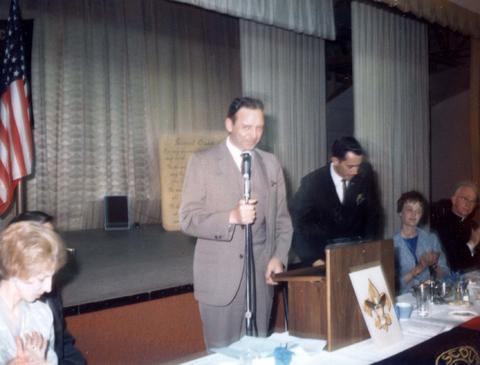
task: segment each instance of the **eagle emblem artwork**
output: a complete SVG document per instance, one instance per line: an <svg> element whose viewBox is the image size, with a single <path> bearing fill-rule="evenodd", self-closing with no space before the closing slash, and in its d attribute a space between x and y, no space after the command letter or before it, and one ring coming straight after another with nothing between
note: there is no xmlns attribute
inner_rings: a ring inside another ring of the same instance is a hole
<svg viewBox="0 0 480 365"><path fill-rule="evenodd" d="M390 296L387 294L389 293L381 292L381 294L369 278L368 281L368 298L364 300L363 309L369 316L374 318L375 327L381 330L384 330L388 332L389 328L392 324L391 309L392 311L392 302Z"/></svg>

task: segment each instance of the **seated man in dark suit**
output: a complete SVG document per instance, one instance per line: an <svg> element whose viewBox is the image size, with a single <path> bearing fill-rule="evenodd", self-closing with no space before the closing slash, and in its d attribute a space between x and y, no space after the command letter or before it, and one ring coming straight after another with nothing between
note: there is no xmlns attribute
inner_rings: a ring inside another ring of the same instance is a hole
<svg viewBox="0 0 480 365"><path fill-rule="evenodd" d="M325 166L310 173L302 179L300 188L295 195L292 206L292 212L294 227L293 248L305 266L313 263L317 260L326 258L324 250L326 245L336 239L354 240L359 239L372 239L377 237L380 218L380 206L372 166L364 161L364 152L358 141L352 137L344 137L333 142L331 162Z"/></svg>
<svg viewBox="0 0 480 365"><path fill-rule="evenodd" d="M53 322L55 334L55 352L57 356L59 365L85 365L86 361L82 354L75 346L75 341L73 337L66 328L63 313L63 305L61 299L60 293L54 285L52 287L52 291L43 295L41 300L49 305L53 315ZM9 224L25 221L33 221L49 227L49 228L54 229L53 222L53 217L41 211L25 211L27 212L21 213L12 219Z"/></svg>
<svg viewBox="0 0 480 365"><path fill-rule="evenodd" d="M452 271L461 271L469 269L478 268L480 263L480 256L478 243L480 242L480 230L477 223L473 219L475 209L477 205L478 195L478 191L476 185L472 182L463 182L458 184L450 200L442 200L432 205L431 216L431 228L437 232L444 249L449 264Z"/></svg>

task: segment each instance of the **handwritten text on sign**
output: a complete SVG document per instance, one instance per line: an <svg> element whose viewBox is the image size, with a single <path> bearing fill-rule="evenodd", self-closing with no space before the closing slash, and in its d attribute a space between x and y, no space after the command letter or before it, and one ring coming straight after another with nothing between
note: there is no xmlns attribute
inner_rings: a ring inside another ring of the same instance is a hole
<svg viewBox="0 0 480 365"><path fill-rule="evenodd" d="M162 221L164 229L169 231L180 230L179 223L178 213L181 201L181 197L183 182L186 166L191 155L195 152L205 149L218 143L226 138L225 132L212 132L208 134L187 134L163 136L160 140L159 148L160 170Z"/></svg>

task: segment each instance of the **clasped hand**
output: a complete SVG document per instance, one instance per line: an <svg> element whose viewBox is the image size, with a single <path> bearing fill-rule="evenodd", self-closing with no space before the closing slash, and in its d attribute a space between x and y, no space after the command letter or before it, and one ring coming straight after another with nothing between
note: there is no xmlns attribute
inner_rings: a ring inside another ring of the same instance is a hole
<svg viewBox="0 0 480 365"><path fill-rule="evenodd" d="M430 250L431 251L426 251L420 258L420 262L423 267L426 267L433 266L437 265L439 258L439 252L434 251Z"/></svg>
<svg viewBox="0 0 480 365"><path fill-rule="evenodd" d="M257 199L250 199L246 202L245 199L241 199L235 207L231 210L229 218L229 224L240 224L242 225L251 224L255 221L256 215L256 209Z"/></svg>
<svg viewBox="0 0 480 365"><path fill-rule="evenodd" d="M18 336L15 338L17 353L16 357L9 362L8 365L47 365L46 358L46 353L48 342L40 333L34 331L34 332L25 335L23 339Z"/></svg>

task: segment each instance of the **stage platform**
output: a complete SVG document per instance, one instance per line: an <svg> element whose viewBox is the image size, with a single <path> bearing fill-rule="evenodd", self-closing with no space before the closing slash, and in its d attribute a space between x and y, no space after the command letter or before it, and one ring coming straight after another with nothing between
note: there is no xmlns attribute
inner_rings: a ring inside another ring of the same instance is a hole
<svg viewBox="0 0 480 365"><path fill-rule="evenodd" d="M75 338L77 346L86 357L89 365L123 365L127 364L144 365L158 364L182 358L205 352L200 314L193 293L193 258L195 239L178 232L167 232L159 225L146 225L136 229L121 231L104 231L103 229L60 233L68 246L77 250L66 266L59 274L56 281L64 282L62 293L67 327ZM283 307L281 299L275 323L283 324Z"/></svg>
<svg viewBox="0 0 480 365"><path fill-rule="evenodd" d="M195 239L178 232L167 232L159 225L144 225L136 229L113 231L97 230L62 232L60 233L68 247L75 249L75 254L71 255L67 264L58 275L66 316L140 302L192 291L193 276L192 268Z"/></svg>

